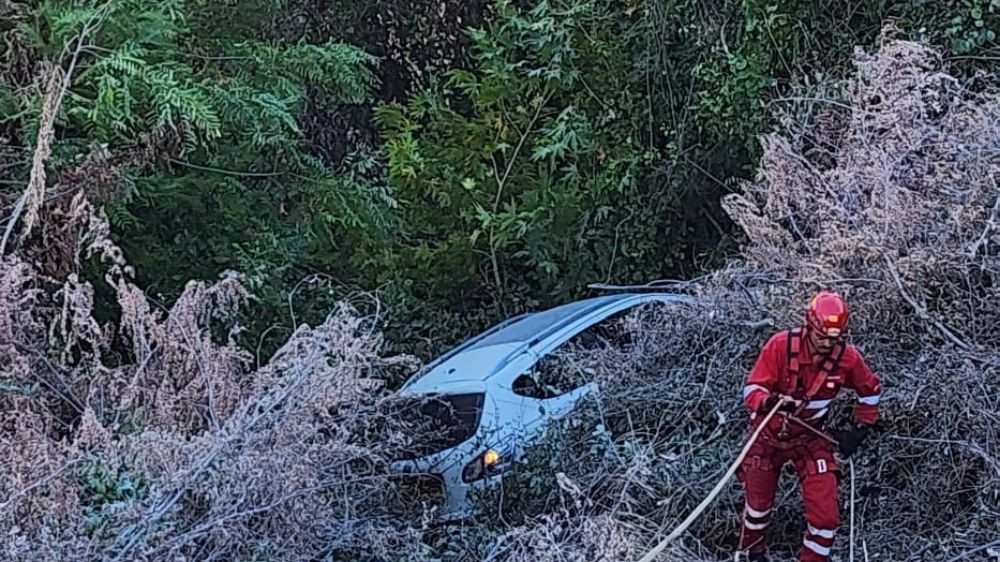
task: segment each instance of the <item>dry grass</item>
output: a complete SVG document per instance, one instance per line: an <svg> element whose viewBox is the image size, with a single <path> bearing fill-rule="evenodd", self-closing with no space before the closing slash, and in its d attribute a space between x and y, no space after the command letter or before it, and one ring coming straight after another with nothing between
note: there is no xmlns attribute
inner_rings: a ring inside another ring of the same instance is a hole
<svg viewBox="0 0 1000 562"><path fill-rule="evenodd" d="M137 560L311 560L329 554L420 558L412 532L390 517L394 486L380 452L398 436L371 433L372 418L387 394L370 372L384 362L378 355L380 341L349 308L335 309L319 327L302 326L266 365L255 369L249 354L231 342L234 313L249 298L236 276L212 284L191 283L169 311L156 308L131 281L119 251L106 236L108 225L81 200L78 219L88 221L86 253L101 253L112 262L108 280L118 294L120 325L102 325L94 319L94 288L71 275L63 283L39 276L31 265L9 257L0 264L0 364L4 365L0 398L0 526L5 530L1 558L12 561Z"/></svg>

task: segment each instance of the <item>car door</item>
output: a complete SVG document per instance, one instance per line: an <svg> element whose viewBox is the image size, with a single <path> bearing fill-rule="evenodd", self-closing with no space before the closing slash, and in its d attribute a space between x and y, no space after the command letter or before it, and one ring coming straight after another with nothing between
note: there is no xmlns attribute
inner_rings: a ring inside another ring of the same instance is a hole
<svg viewBox="0 0 1000 562"><path fill-rule="evenodd" d="M595 311L558 331L535 348L532 353L537 358L533 366L536 367L559 353L559 350L572 345L587 346L586 340L600 340L598 333L617 323L626 315L631 313L636 307L653 303L665 303L666 301L655 296L637 296L599 310ZM581 399L590 394L598 391L598 384L593 381L582 381L581 384L564 384L558 393L539 400L537 406L542 409L542 416L551 419L560 418L577 407Z"/></svg>
<svg viewBox="0 0 1000 562"><path fill-rule="evenodd" d="M525 360L510 383L512 396L516 397L518 415L522 425L521 432L530 437L541 430L547 422L564 416L573 410L584 396L597 390L597 383L567 374L568 366L559 363L559 350L572 339L573 334L567 334L562 341L551 347L549 353L542 355L530 352L525 354Z"/></svg>
<svg viewBox="0 0 1000 562"><path fill-rule="evenodd" d="M538 357L528 370L521 374L521 377L533 376L536 380L541 378L544 386L538 394L523 396L523 410L531 417L533 430L538 431L548 421L560 418L572 411L583 397L597 390L598 386L596 382L583 380L571 380L545 381L547 370L556 371L565 368L557 364L553 365L549 364L556 355L551 353L542 357Z"/></svg>
<svg viewBox="0 0 1000 562"><path fill-rule="evenodd" d="M505 381L497 393L506 397L507 408L504 416L508 427L515 428L520 442L531 441L551 421L565 416L574 410L585 396L599 391L599 384L584 377L578 379L558 380L558 376L562 371L558 365L546 365L557 358L561 349L578 344L585 346L588 337L601 340L600 330L616 323L637 306L657 302L667 302L660 297L643 295L623 300L612 305L595 311L550 334L532 349L524 353L505 370L510 376L501 378ZM546 375L556 375L556 381L544 381Z"/></svg>
<svg viewBox="0 0 1000 562"><path fill-rule="evenodd" d="M519 437L518 441L522 441L529 435L535 431L544 414L544 408L541 408L538 400L527 394L516 390L514 384L524 374L530 372L537 359L532 353L523 353L506 368L510 375L496 379L496 387L492 395L496 397L497 413L497 425L502 432L515 434Z"/></svg>

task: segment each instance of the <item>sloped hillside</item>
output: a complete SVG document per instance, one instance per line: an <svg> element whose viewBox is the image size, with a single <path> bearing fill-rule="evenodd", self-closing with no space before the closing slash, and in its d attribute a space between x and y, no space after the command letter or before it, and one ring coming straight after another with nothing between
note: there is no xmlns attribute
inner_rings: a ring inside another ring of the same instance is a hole
<svg viewBox="0 0 1000 562"><path fill-rule="evenodd" d="M745 373L770 331L796 323L806 298L820 287L841 290L853 305L852 339L885 381L884 417L879 429L853 463L855 560L984 561L1000 535L1000 197L1000 94L994 74L958 82L938 53L920 44L886 39L872 54L858 52L855 74L843 83L811 89L781 104L783 130L762 139L764 155L757 179L724 203L747 237L741 255L725 269L678 287L698 296L697 304L626 321L627 341L580 357L576 363L601 382L602 395L555 429L500 492L518 502L483 502L485 516L466 526L433 531L420 507L400 505L386 457L407 438L385 425L382 413L392 396L379 373L405 360L380 357L381 341L374 324L343 306L316 327L302 326L268 362L233 342L242 328L232 311L254 303L235 275L214 284L190 283L178 302L167 308L141 293L101 214L92 208L82 190L53 207L44 200L44 168L56 88L50 88L25 212L17 233L21 248L0 258L0 556L10 561L170 560L394 560L635 561L706 495L739 449L746 421L739 399ZM730 559L742 500L733 484L663 560ZM774 554L789 559L797 547L803 523L792 481L785 481L775 517ZM87 260L99 260L107 272L104 290L76 275ZM113 291L115 310L94 310L96 290ZM834 557L848 560L846 522ZM59 248L60 268L46 261L54 255L30 250ZM845 523L850 478L844 475Z"/></svg>

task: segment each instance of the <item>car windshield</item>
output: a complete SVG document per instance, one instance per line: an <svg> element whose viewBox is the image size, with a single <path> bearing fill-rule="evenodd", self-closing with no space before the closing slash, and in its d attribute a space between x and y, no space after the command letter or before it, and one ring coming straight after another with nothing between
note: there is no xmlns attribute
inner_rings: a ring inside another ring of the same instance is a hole
<svg viewBox="0 0 1000 562"><path fill-rule="evenodd" d="M528 315L507 327L476 342L471 349L502 344L529 341L536 337L541 333L571 316L602 306L602 301L589 300L575 302Z"/></svg>
<svg viewBox="0 0 1000 562"><path fill-rule="evenodd" d="M405 436L405 443L395 457L399 459L416 459L457 446L474 435L479 425L484 399L484 393L469 393L465 394L428 394L404 397L395 407L392 419L394 428Z"/></svg>

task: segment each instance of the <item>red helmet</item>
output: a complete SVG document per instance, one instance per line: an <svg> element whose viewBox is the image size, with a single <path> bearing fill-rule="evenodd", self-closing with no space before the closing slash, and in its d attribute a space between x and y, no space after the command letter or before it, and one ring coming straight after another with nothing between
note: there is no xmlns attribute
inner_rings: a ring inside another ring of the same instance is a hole
<svg viewBox="0 0 1000 562"><path fill-rule="evenodd" d="M838 293L824 291L815 295L810 302L805 317L807 326L826 337L839 337L843 335L847 328L849 317L849 310L846 302Z"/></svg>

